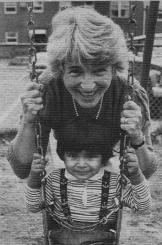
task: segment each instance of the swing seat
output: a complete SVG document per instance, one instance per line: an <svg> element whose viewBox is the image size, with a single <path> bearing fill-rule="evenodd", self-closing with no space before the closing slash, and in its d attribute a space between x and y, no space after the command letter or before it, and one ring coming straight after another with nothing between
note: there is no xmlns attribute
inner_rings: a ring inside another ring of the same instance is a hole
<svg viewBox="0 0 162 245"><path fill-rule="evenodd" d="M102 230L100 235L98 235L96 230L92 231L87 231L77 234L78 232L76 231L65 231L64 229L58 230L51 229L48 233L49 245L115 245L116 241L116 235L115 231L112 231L104 232Z"/></svg>

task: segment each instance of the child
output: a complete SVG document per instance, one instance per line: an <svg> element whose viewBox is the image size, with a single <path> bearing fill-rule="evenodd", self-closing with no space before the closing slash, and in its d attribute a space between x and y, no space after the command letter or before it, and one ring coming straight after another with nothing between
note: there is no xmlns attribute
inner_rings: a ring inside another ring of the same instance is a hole
<svg viewBox="0 0 162 245"><path fill-rule="evenodd" d="M109 149L107 139L105 135L106 129L97 124L89 125L83 122L73 122L64 128L62 134L63 143L60 147L59 155L64 161L65 165L65 169L59 169L55 170L48 175L45 189L46 195L46 205L53 203L53 209L46 208L51 214L54 224L53 230L50 234L52 244L63 245L101 245L108 244L113 245L115 240L115 233L117 217L119 193L120 191L120 175L111 171L111 166L105 164L111 156L108 150ZM126 156L128 172L128 178L126 178L126 185L124 189L123 204L128 207L136 211L145 211L149 209L150 205L150 194L147 182L139 167L138 161L133 149L130 148ZM44 171L45 165L39 154L34 154L31 170L27 181L26 192L26 202L28 210L32 212L39 212L42 208L41 185L40 174ZM108 218L106 223L106 217Z"/></svg>

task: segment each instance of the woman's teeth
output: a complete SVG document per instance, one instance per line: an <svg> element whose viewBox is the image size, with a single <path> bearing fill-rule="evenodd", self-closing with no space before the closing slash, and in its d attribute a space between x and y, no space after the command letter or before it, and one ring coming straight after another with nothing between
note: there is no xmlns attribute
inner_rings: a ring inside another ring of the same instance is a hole
<svg viewBox="0 0 162 245"><path fill-rule="evenodd" d="M84 96L93 96L95 92L93 91L91 92L82 92L80 93Z"/></svg>

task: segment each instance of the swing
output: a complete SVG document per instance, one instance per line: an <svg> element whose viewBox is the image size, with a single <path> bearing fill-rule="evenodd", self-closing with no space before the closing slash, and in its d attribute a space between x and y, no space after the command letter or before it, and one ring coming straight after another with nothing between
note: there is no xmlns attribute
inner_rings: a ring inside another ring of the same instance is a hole
<svg viewBox="0 0 162 245"><path fill-rule="evenodd" d="M125 157L126 153L126 149L130 146L130 142L129 137L124 131L121 132L120 151L120 173L121 177L120 186L121 186L119 199L116 204L117 208L116 208L110 213L102 219L103 224L106 224L111 214L117 213L117 220L115 232L116 236L114 245L119 245L120 234L123 209L123 190L125 185L126 163L126 159ZM46 183L46 175L45 171L42 175L42 197L44 205L43 208L44 208L42 213L43 215L44 240L44 245L52 245L53 227L54 222L50 214L52 212L53 202L47 206L46 203L45 189ZM36 71L36 67L35 67L37 59L36 54L36 50L34 46L34 33L35 35L34 23L32 19L32 6L28 6L29 15L28 28L33 31L30 39L29 58L29 62L31 66L30 79L34 81L38 82L38 75ZM129 62L128 77L128 89L127 93L126 100L133 100L133 96L134 70L133 72L134 66L134 61L132 58ZM41 129L41 125L39 121L39 115L38 115L35 129L36 139L37 152L44 158L44 153L42 147ZM133 6L130 16L129 20L129 24L136 27L135 13L135 7ZM129 33L130 39L130 44L129 49L134 55L135 50L133 42L134 33ZM95 245L106 244L110 244L105 241L105 243L101 242L93 243ZM86 245L86 242L82 243ZM111 232L114 233L114 231Z"/></svg>

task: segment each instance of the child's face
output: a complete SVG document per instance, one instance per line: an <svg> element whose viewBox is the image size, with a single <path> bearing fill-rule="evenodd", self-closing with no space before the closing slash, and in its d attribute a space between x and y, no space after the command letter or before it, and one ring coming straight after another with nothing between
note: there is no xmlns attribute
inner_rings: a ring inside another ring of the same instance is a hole
<svg viewBox="0 0 162 245"><path fill-rule="evenodd" d="M102 156L100 155L96 155L89 153L85 151L82 151L78 153L72 152L66 152L65 155L64 159L66 168L68 172L79 180L87 180L99 172L99 171L102 166Z"/></svg>
<svg viewBox="0 0 162 245"><path fill-rule="evenodd" d="M86 108L88 108L95 107L99 101L103 96L105 92L109 87L111 83L112 77L112 67L110 66L101 65L95 66L89 66L86 68L82 66L81 66L75 62L76 63L71 63L65 64L63 78L65 87L81 107Z"/></svg>

